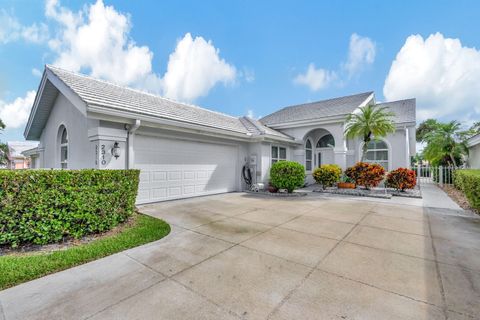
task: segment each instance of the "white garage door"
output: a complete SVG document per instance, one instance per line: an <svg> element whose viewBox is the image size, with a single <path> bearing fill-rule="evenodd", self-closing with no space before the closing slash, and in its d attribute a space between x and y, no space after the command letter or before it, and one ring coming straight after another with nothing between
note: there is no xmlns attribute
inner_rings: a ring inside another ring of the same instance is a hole
<svg viewBox="0 0 480 320"><path fill-rule="evenodd" d="M145 203L203 195L235 191L236 186L238 150L235 146L179 140L137 135L134 142L135 162L135 167L141 170L137 203Z"/></svg>

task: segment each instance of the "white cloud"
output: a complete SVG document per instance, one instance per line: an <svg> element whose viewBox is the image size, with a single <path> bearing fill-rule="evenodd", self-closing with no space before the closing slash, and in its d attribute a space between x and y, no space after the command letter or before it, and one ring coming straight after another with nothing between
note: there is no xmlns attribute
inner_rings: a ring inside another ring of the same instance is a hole
<svg viewBox="0 0 480 320"><path fill-rule="evenodd" d="M31 73L32 71L32 75L34 75L36 77L41 77L42 75L42 71L40 71L40 70L36 68L32 68Z"/></svg>
<svg viewBox="0 0 480 320"><path fill-rule="evenodd" d="M480 51L463 45L459 39L446 38L440 33L435 33L425 39L419 35L412 35L408 37L392 64L383 88L384 96L388 101L413 97L417 98L417 119L422 120L429 118L455 118L459 120L464 120L474 117L478 118L480 114Z"/></svg>
<svg viewBox="0 0 480 320"><path fill-rule="evenodd" d="M364 70L366 66L373 64L376 54L376 45L374 41L367 37L362 37L355 33L353 33L350 38L349 48L347 61L340 64L338 72L321 68L317 69L313 63L310 63L305 73L297 75L294 79L294 84L306 85L313 91L317 91L325 88L334 83L340 85L345 81L341 78L351 78Z"/></svg>
<svg viewBox="0 0 480 320"><path fill-rule="evenodd" d="M363 70L366 66L370 65L374 62L376 54L376 45L370 38L366 37L362 37L355 33L353 33L350 38L349 51L347 61L342 65L345 69L350 77L354 75Z"/></svg>
<svg viewBox="0 0 480 320"><path fill-rule="evenodd" d="M164 95L173 99L191 101L198 97L206 95L217 83L230 84L236 79L236 68L219 57L219 50L214 47L211 41L207 41L201 37L192 38L191 34L187 33L177 44L175 51L170 55L166 72L163 78L163 83Z"/></svg>
<svg viewBox="0 0 480 320"><path fill-rule="evenodd" d="M250 83L254 81L255 81L255 73L253 69L244 67L246 68L243 68L242 76L245 80L246 82Z"/></svg>
<svg viewBox="0 0 480 320"><path fill-rule="evenodd" d="M178 42L175 51L170 55L166 72L162 78L152 70L153 52L146 46L138 46L130 36L132 24L129 15L118 12L113 6L107 6L100 0L93 4L84 6L82 10L75 12L60 5L58 0L46 0L45 16L56 24L55 35L49 39L46 24L36 24L26 27L21 25L13 15L9 15L6 11L0 11L0 44L20 39L32 42L40 42L48 40L48 46L54 56L54 65L76 72L86 72L95 77L161 94L182 101L192 101L199 97L207 95L214 86L220 83L227 85L235 82L237 75L236 68L220 57L219 50L213 46L212 42L200 37L193 38L189 32ZM18 128L26 123L36 93L30 90L25 97L19 97L11 103L0 101L0 117L6 124L8 128ZM254 71L245 69L243 76L247 82L254 80ZM42 72L34 67L31 72L35 76L41 76Z"/></svg>
<svg viewBox="0 0 480 320"><path fill-rule="evenodd" d="M337 77L335 72L319 68L318 70L312 62L308 67L306 73L297 75L294 79L295 84L305 85L309 87L313 91L317 91L326 87L333 81L337 78Z"/></svg>
<svg viewBox="0 0 480 320"><path fill-rule="evenodd" d="M177 44L175 51L170 55L166 72L163 78L154 72L152 66L153 52L146 46L139 46L130 37L131 24L130 17L115 10L114 6L107 6L100 0L78 12L73 12L67 8L60 6L57 0L48 0L46 6L46 16L58 23L60 27L55 38L49 41L50 48L57 55L53 64L72 71L88 71L92 76L115 82L122 85L128 85L165 95L167 97L183 101L192 101L199 97L207 95L212 88L218 83L228 84L234 81L236 77L236 68L219 57L219 50L210 42L201 37L192 38L191 34L187 33Z"/></svg>
<svg viewBox="0 0 480 320"><path fill-rule="evenodd" d="M0 100L0 118L5 124L7 129L12 128L17 128L23 126L27 122L30 112L32 106L34 101L36 92L32 90L26 93L25 97L17 97L14 101L10 103L6 103Z"/></svg>
<svg viewBox="0 0 480 320"><path fill-rule="evenodd" d="M20 40L33 43L41 43L47 40L49 36L48 28L44 23L38 24L35 23L29 26L22 25L14 15L4 10L0 10L0 43L4 44Z"/></svg>
<svg viewBox="0 0 480 320"><path fill-rule="evenodd" d="M52 19L60 25L57 35L49 43L51 49L56 55L54 65L73 71L89 70L92 76L112 81L124 85L137 85L143 82L147 76L152 76L152 62L153 54L147 46L137 46L134 41L129 38L131 23L128 16L118 12L111 6L105 6L102 0L99 0L82 11L75 13L64 7L60 6L56 0L48 0L46 6L46 16Z"/></svg>

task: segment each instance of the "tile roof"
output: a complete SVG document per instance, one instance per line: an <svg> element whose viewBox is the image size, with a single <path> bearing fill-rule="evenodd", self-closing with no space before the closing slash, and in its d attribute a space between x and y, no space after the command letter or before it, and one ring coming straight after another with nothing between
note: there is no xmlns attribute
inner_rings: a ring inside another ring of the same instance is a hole
<svg viewBox="0 0 480 320"><path fill-rule="evenodd" d="M259 121L255 119L253 119L249 117L243 116L245 117L240 118L240 120L249 131L253 135L268 135L289 139L295 139L287 135L276 130L270 128L266 126Z"/></svg>
<svg viewBox="0 0 480 320"><path fill-rule="evenodd" d="M249 132L238 118L192 105L178 102L155 95L124 87L111 83L84 75L71 72L52 66L45 66L70 88L89 106L101 107L120 111L124 111L173 120L236 132L247 134Z"/></svg>
<svg viewBox="0 0 480 320"><path fill-rule="evenodd" d="M416 99L408 99L389 102L382 103L378 103L377 106L384 107L395 114L394 119L394 123L403 123L416 122Z"/></svg>
<svg viewBox="0 0 480 320"><path fill-rule="evenodd" d="M372 91L358 94L336 98L303 104L286 107L260 119L260 122L266 125L272 125L297 121L315 119L319 119L330 116L345 115L351 113L369 97L374 93Z"/></svg>

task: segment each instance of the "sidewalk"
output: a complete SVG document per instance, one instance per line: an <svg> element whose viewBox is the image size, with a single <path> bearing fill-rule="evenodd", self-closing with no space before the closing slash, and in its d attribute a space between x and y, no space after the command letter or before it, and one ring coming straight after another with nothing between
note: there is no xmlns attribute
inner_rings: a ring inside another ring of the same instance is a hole
<svg viewBox="0 0 480 320"><path fill-rule="evenodd" d="M420 186L422 194L423 200L423 207L436 208L455 210L464 210L456 203L441 189L437 185L433 184L421 184Z"/></svg>

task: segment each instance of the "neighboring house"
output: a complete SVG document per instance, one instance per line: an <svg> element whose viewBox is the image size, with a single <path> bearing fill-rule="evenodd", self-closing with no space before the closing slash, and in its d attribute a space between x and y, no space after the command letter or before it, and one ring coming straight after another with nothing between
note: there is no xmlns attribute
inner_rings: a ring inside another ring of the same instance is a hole
<svg viewBox="0 0 480 320"><path fill-rule="evenodd" d="M480 169L480 134L478 134L468 139L467 144L469 152L468 157L467 163L470 168L479 169Z"/></svg>
<svg viewBox="0 0 480 320"><path fill-rule="evenodd" d="M29 155L24 155L23 152L29 149L36 148L39 142L25 141L10 141L6 143L8 148L7 157L7 169L27 169L32 167L31 164L32 160Z"/></svg>
<svg viewBox="0 0 480 320"><path fill-rule="evenodd" d="M241 176L242 168L247 163L254 171L254 181L268 183L270 166L274 162L282 160L293 160L305 165L309 183L313 181L311 177L312 170L320 164L336 163L345 168L360 160L362 144L359 140L345 140L343 133L345 117L362 106L375 103L374 93L370 92L284 108L259 120L243 117L235 117L163 98L50 66L46 66L25 131L25 139L41 141L37 150L38 166L42 168L101 168L110 169L133 168L141 169L138 203L144 203L179 198L241 190L244 186ZM395 113L396 132L381 141L371 143L367 161L379 162L389 170L409 165L410 156L415 154L415 99L382 104Z"/></svg>

